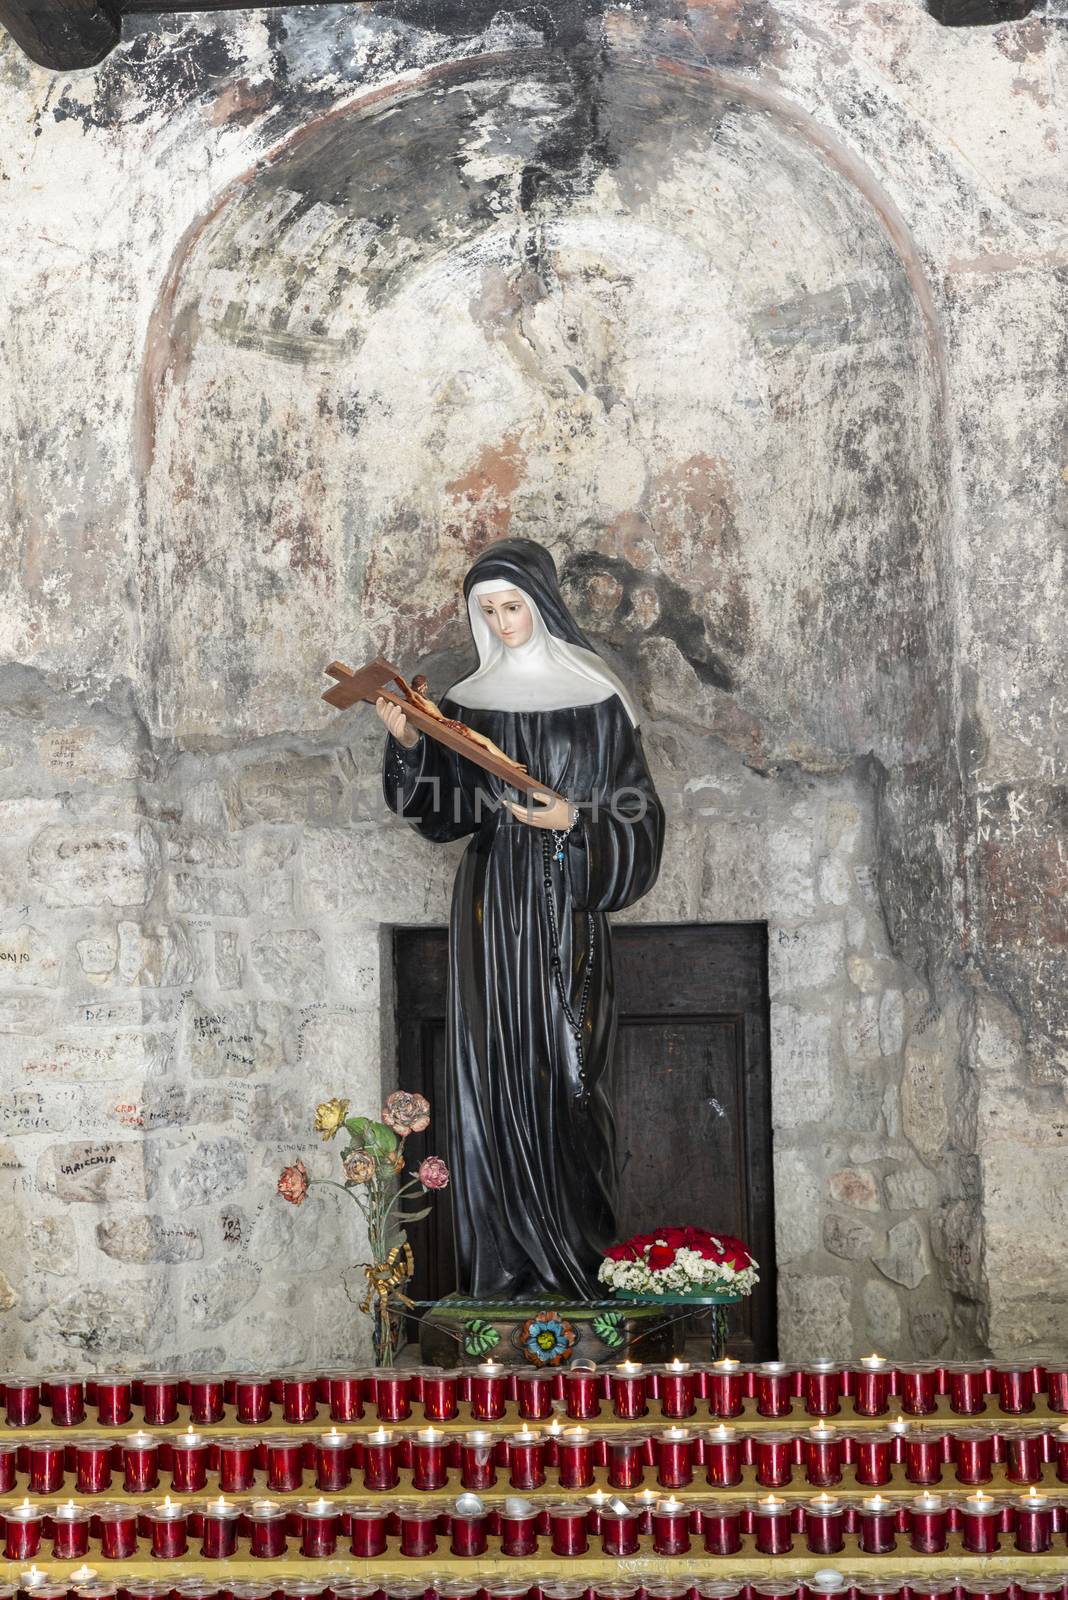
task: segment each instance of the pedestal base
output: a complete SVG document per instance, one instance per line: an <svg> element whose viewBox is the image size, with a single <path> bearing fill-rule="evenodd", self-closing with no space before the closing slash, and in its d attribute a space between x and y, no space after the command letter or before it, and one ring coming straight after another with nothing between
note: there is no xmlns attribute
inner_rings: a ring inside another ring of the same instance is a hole
<svg viewBox="0 0 1068 1600"><path fill-rule="evenodd" d="M711 1360L721 1357L726 1331L726 1307L737 1302L738 1296L618 1298L584 1302L549 1296L532 1297L499 1303L452 1295L420 1310L420 1348L424 1364L451 1367L489 1358L514 1365L551 1368L568 1366L575 1358L602 1363L630 1358L646 1364L663 1363L684 1354L689 1317L707 1310L711 1319Z"/></svg>

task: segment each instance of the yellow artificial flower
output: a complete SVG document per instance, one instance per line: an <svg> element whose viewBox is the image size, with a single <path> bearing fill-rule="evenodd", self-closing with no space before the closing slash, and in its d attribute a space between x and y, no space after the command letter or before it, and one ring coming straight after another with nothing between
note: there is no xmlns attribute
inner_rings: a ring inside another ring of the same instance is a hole
<svg viewBox="0 0 1068 1600"><path fill-rule="evenodd" d="M315 1117L315 1130L321 1133L324 1142L334 1137L344 1124L349 1104L347 1099L334 1098L317 1106Z"/></svg>

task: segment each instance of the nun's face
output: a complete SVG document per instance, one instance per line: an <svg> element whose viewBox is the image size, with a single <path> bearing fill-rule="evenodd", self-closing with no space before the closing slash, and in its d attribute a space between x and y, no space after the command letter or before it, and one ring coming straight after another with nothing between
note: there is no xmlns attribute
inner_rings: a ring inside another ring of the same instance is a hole
<svg viewBox="0 0 1068 1600"><path fill-rule="evenodd" d="M532 635L534 623L531 611L522 593L515 588L478 596L478 603L484 617L492 632L506 646L512 648L526 643Z"/></svg>

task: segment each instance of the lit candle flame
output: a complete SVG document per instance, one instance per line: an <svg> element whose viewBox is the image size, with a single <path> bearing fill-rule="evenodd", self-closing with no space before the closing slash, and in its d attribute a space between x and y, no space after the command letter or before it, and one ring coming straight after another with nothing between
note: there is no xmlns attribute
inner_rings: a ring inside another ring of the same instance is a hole
<svg viewBox="0 0 1068 1600"><path fill-rule="evenodd" d="M675 1357L669 1364L668 1370L674 1374L679 1374L689 1370L689 1363L682 1361L679 1357Z"/></svg>

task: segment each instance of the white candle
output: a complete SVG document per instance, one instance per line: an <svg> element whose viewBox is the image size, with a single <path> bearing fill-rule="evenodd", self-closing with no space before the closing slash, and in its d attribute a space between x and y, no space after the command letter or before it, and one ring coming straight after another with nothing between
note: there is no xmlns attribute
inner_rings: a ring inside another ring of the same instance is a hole
<svg viewBox="0 0 1068 1600"><path fill-rule="evenodd" d="M426 1443L435 1443L441 1441L444 1436L444 1432L433 1427L425 1427L419 1431L417 1436L420 1441Z"/></svg>
<svg viewBox="0 0 1068 1600"><path fill-rule="evenodd" d="M890 1502L883 1496L877 1494L863 1500L862 1505L863 1509L870 1512L881 1512L890 1509Z"/></svg>
<svg viewBox="0 0 1068 1600"><path fill-rule="evenodd" d="M683 1361L676 1356L668 1365L667 1370L673 1374L681 1374L690 1370L690 1363Z"/></svg>
<svg viewBox="0 0 1068 1600"><path fill-rule="evenodd" d="M899 1436L904 1436L910 1431L910 1424L903 1416L899 1415L896 1419L889 1423L888 1430L892 1434Z"/></svg>
<svg viewBox="0 0 1068 1600"><path fill-rule="evenodd" d="M667 1498L659 1501L656 1506L656 1510L658 1514L675 1515L685 1510L684 1504L673 1496Z"/></svg>
<svg viewBox="0 0 1068 1600"><path fill-rule="evenodd" d="M367 1442L376 1445L382 1445L390 1443L392 1439L392 1433L383 1427L379 1427L367 1436Z"/></svg>
<svg viewBox="0 0 1068 1600"><path fill-rule="evenodd" d="M741 1362L735 1358L725 1357L712 1363L712 1370L717 1372L726 1373L733 1372L739 1369Z"/></svg>
<svg viewBox="0 0 1068 1600"><path fill-rule="evenodd" d="M721 1423L708 1431L711 1440L724 1443L731 1442L735 1437L735 1429L725 1423Z"/></svg>
<svg viewBox="0 0 1068 1600"><path fill-rule="evenodd" d="M869 1370L877 1370L885 1367L887 1364L886 1358L876 1353L861 1358L861 1366Z"/></svg>
<svg viewBox="0 0 1068 1600"><path fill-rule="evenodd" d="M916 1508L923 1512L938 1512L942 1510L944 1504L941 1497L926 1491L916 1498L915 1504Z"/></svg>

